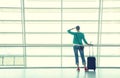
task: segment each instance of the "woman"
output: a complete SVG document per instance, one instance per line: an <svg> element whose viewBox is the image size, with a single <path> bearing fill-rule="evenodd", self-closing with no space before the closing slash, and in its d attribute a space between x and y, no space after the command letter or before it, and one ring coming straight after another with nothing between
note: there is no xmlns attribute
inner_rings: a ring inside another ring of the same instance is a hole
<svg viewBox="0 0 120 78"><path fill-rule="evenodd" d="M84 43L88 44L86 45L91 45L89 44L88 43L85 38L84 33L80 32L80 26L76 26L76 27L68 30L68 33L72 35L73 35L74 39L73 37L73 46L74 44L73 48L75 57L75 61L77 66L77 70L80 71L79 62L78 51L79 51L81 56L82 62L82 63L84 66L85 71L89 70L88 69L86 66L86 62L84 54L84 47L82 41L84 41ZM71 32L73 31L70 31L74 29L76 29L77 32Z"/></svg>

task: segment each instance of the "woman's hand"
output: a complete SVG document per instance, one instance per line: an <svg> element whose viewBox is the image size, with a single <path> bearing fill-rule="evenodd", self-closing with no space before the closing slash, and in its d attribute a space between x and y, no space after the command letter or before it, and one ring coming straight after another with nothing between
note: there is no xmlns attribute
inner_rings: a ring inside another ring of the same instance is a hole
<svg viewBox="0 0 120 78"><path fill-rule="evenodd" d="M93 44L92 44L88 44L86 45L93 46Z"/></svg>
<svg viewBox="0 0 120 78"><path fill-rule="evenodd" d="M74 28L69 29L72 30L76 28Z"/></svg>

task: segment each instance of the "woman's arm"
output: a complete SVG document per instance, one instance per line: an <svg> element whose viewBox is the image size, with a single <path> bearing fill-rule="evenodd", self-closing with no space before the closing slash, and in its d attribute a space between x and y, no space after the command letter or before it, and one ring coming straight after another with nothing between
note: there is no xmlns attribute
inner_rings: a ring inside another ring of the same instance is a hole
<svg viewBox="0 0 120 78"><path fill-rule="evenodd" d="M75 33L70 30L72 30L76 28L72 28L66 31L69 32L67 33L74 35Z"/></svg>

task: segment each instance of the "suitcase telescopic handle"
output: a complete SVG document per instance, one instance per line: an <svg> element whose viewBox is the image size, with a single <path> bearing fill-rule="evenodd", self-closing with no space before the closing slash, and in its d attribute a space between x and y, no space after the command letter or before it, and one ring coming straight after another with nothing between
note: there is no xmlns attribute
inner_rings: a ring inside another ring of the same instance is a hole
<svg viewBox="0 0 120 78"><path fill-rule="evenodd" d="M94 54L93 45L89 45L89 56L94 56ZM90 49L92 46L92 55L91 53L91 49Z"/></svg>

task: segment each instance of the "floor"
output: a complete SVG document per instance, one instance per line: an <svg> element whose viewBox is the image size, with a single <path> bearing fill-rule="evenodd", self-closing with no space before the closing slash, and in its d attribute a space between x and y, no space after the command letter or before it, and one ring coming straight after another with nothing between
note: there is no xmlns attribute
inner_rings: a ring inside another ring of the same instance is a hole
<svg viewBox="0 0 120 78"><path fill-rule="evenodd" d="M86 72L82 69L80 69L80 72L77 72L75 68L64 68L60 69L59 67L59 69L55 68L43 69L43 68L41 69L0 69L0 78L120 78L120 69L104 69L106 68L102 69L98 68L95 72L91 70L92 71Z"/></svg>

